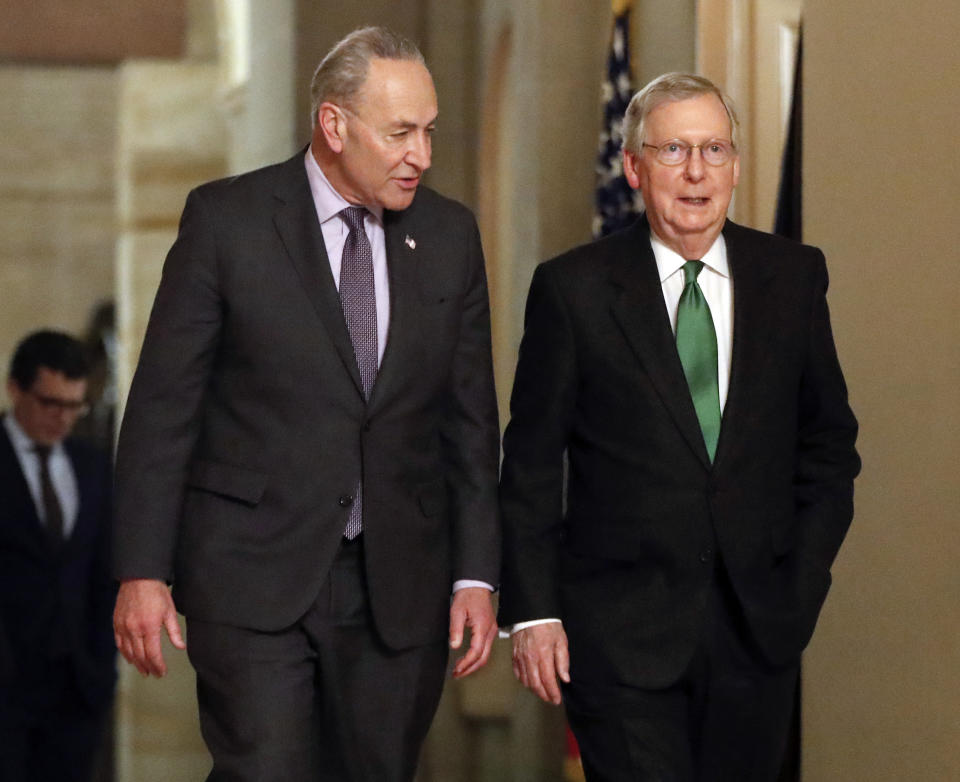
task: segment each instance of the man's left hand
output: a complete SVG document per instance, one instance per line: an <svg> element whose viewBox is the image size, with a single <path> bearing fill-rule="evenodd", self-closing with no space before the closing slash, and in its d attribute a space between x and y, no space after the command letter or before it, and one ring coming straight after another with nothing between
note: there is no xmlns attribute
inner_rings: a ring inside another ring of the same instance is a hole
<svg viewBox="0 0 960 782"><path fill-rule="evenodd" d="M463 641L465 628L469 627L471 634L470 645L466 653L458 660L453 669L453 678L464 678L484 666L489 659L493 642L497 636L498 629L491 599L491 591L482 587L467 587L454 592L450 612L449 644L452 649L459 649Z"/></svg>

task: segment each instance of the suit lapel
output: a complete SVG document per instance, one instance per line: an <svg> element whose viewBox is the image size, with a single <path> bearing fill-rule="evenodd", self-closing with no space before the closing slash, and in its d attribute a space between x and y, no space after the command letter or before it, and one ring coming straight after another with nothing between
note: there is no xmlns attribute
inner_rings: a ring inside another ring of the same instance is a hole
<svg viewBox="0 0 960 782"><path fill-rule="evenodd" d="M31 494L15 451L4 426L0 427L0 474L7 476L4 485L4 516L15 525L25 539L30 541L37 551L47 555L49 551L46 534L41 523Z"/></svg>
<svg viewBox="0 0 960 782"><path fill-rule="evenodd" d="M710 463L700 427L679 358L664 301L656 263L649 237L649 224L644 216L625 236L622 250L609 255L610 279L613 292L612 311L627 340L646 372L671 417L687 442L709 469Z"/></svg>
<svg viewBox="0 0 960 782"><path fill-rule="evenodd" d="M765 289L777 270L770 259L761 257L756 253L747 233L741 226L727 221L723 231L733 286L733 340L730 381L715 461L721 461L725 453L732 449L750 408L749 390L756 385L753 381L766 354L770 300Z"/></svg>
<svg viewBox="0 0 960 782"><path fill-rule="evenodd" d="M284 175L275 193L276 205L274 223L312 305L327 331L344 367L362 396L362 383L350 339L343 316L338 292L331 273L322 233L318 220L303 162L303 154L297 154L284 165Z"/></svg>

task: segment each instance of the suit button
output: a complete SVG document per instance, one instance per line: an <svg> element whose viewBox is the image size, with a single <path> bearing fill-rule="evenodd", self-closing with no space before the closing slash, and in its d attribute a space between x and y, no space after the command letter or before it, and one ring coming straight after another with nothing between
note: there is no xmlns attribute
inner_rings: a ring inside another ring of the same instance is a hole
<svg viewBox="0 0 960 782"><path fill-rule="evenodd" d="M352 503L354 499L352 495L341 495L338 500L339 505L342 507L349 507Z"/></svg>
<svg viewBox="0 0 960 782"><path fill-rule="evenodd" d="M712 549L708 548L700 552L699 556L699 560L703 563L708 563L711 559L713 554Z"/></svg>

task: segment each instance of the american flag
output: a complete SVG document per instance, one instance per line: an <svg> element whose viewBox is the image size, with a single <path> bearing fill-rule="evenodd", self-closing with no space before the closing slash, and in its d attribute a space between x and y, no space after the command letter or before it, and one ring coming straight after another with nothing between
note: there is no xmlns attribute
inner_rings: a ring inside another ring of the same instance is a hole
<svg viewBox="0 0 960 782"><path fill-rule="evenodd" d="M622 128L624 114L632 94L632 83L629 59L629 34L631 1L615 0L613 7L614 16L606 78L601 87L604 120L599 139L596 167L596 209L592 229L594 239L631 224L636 214L634 195L625 178L622 166Z"/></svg>

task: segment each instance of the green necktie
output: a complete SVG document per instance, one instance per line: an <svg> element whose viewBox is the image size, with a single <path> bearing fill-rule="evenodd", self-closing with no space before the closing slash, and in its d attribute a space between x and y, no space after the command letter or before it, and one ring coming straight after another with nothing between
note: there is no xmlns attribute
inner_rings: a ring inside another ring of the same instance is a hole
<svg viewBox="0 0 960 782"><path fill-rule="evenodd" d="M716 334L709 306L697 281L698 276L703 267L703 262L694 260L684 263L685 286L679 301L677 315L676 338L677 348L694 404L710 459L714 458L720 429L721 415L718 386L718 359Z"/></svg>

